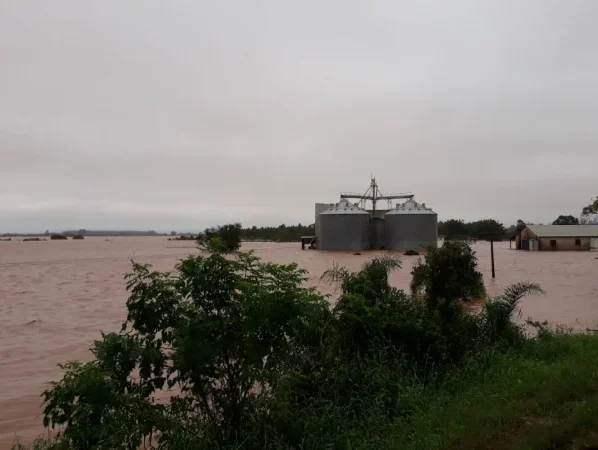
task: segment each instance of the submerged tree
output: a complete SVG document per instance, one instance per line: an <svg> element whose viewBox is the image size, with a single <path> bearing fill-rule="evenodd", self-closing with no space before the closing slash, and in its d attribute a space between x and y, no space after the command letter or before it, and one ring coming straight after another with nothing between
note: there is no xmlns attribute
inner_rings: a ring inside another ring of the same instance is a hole
<svg viewBox="0 0 598 450"><path fill-rule="evenodd" d="M228 252L239 250L241 243L241 237L242 225L238 222L233 224L228 224L206 229L203 234L199 234L197 240L200 245L204 244L214 238L219 238L223 247L221 248Z"/></svg>
<svg viewBox="0 0 598 450"><path fill-rule="evenodd" d="M505 233L505 228L503 224L493 219L485 219L477 221L467 224L469 236L478 239L486 239L501 240Z"/></svg>
<svg viewBox="0 0 598 450"><path fill-rule="evenodd" d="M473 250L466 242L458 241L446 241L440 248L429 247L422 262L421 258L411 271L412 276L411 287L412 292L423 294L427 302L434 305L451 304L458 300L469 300L475 297L484 297L485 291L482 274L477 271L477 259Z"/></svg>
<svg viewBox="0 0 598 450"><path fill-rule="evenodd" d="M445 240L458 239L463 239L468 237L468 233L467 224L463 220L451 219L442 223L442 229L443 235Z"/></svg>
<svg viewBox="0 0 598 450"><path fill-rule="evenodd" d="M567 216L561 215L554 221L553 221L552 225L578 225L579 223L579 219L573 216L569 215Z"/></svg>

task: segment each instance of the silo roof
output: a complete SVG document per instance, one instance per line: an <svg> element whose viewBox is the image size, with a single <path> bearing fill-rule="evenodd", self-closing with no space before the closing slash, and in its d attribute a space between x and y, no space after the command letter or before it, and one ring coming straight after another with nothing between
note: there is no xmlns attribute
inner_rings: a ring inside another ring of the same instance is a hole
<svg viewBox="0 0 598 450"><path fill-rule="evenodd" d="M432 209L428 208L423 204L416 202L414 198L412 198L401 204L398 204L395 208L386 213L386 215L398 215L403 214L407 215L418 214L436 214Z"/></svg>
<svg viewBox="0 0 598 450"><path fill-rule="evenodd" d="M346 199L341 199L337 204L331 204L330 208L319 214L322 215L369 215L369 213L350 202Z"/></svg>

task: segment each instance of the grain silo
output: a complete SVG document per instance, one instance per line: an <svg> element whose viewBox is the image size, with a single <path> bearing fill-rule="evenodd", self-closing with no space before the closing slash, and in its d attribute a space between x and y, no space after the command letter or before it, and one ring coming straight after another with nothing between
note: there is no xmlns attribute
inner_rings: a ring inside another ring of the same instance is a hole
<svg viewBox="0 0 598 450"><path fill-rule="evenodd" d="M318 240L318 248L324 250L333 250L360 251L369 249L370 221L370 214L366 211L353 204L346 199L342 199L337 203L332 205L325 211L319 214L320 222L320 226Z"/></svg>
<svg viewBox="0 0 598 450"><path fill-rule="evenodd" d="M385 214L386 230L385 228L386 249L393 250L412 250L419 251L428 245L437 246L438 237L437 226L437 214L423 204L419 204L412 198L404 203L400 204Z"/></svg>

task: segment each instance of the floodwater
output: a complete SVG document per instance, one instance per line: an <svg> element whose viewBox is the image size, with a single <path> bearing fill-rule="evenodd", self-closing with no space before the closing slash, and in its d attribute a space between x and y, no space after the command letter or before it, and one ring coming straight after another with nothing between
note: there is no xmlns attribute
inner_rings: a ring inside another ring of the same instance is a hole
<svg viewBox="0 0 598 450"><path fill-rule="evenodd" d="M0 448L9 448L17 436L26 443L42 432L41 393L49 381L61 377L57 364L70 360L85 360L89 358L88 348L93 340L100 337L100 331L118 331L126 315L125 302L127 298L122 274L131 270L131 260L153 264L157 270L170 270L179 259L196 251L193 242L169 241L163 237L122 238L88 238L82 241L0 242ZM598 328L598 252L526 252L509 250L509 242L495 244L496 280L490 278L490 245L481 242L474 245L489 294L496 295L507 284L520 281L538 282L548 293L544 296L526 298L522 303L522 317L568 326L581 330ZM310 272L309 284L334 297L334 288L318 283L320 275L336 261L354 270L376 253L370 251L357 256L349 252L301 251L300 244L247 243L242 249L252 249L265 260L278 263L296 262ZM408 290L411 267L418 257L402 257L403 269L391 275L391 284Z"/></svg>

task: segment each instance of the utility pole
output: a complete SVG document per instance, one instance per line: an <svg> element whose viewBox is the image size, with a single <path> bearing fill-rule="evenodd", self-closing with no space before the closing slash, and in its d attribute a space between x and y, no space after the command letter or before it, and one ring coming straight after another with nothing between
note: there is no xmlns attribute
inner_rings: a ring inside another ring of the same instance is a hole
<svg viewBox="0 0 598 450"><path fill-rule="evenodd" d="M499 239L499 241L502 237L502 235L500 234L488 234L480 236L480 239L484 239L488 241L490 241L490 262L492 266L492 278L496 278L496 272L494 268L494 243L495 239Z"/></svg>
<svg viewBox="0 0 598 450"><path fill-rule="evenodd" d="M494 248L493 244L495 239L497 239L501 240L503 235L499 234L486 234L480 236L480 239L482 239L486 240L490 242L491 258L491 270L492 278L494 279L496 278L495 271Z"/></svg>
<svg viewBox="0 0 598 450"><path fill-rule="evenodd" d="M493 241L492 237L490 241L491 247L491 260L492 276L493 280L495 277L495 269L494 256Z"/></svg>

